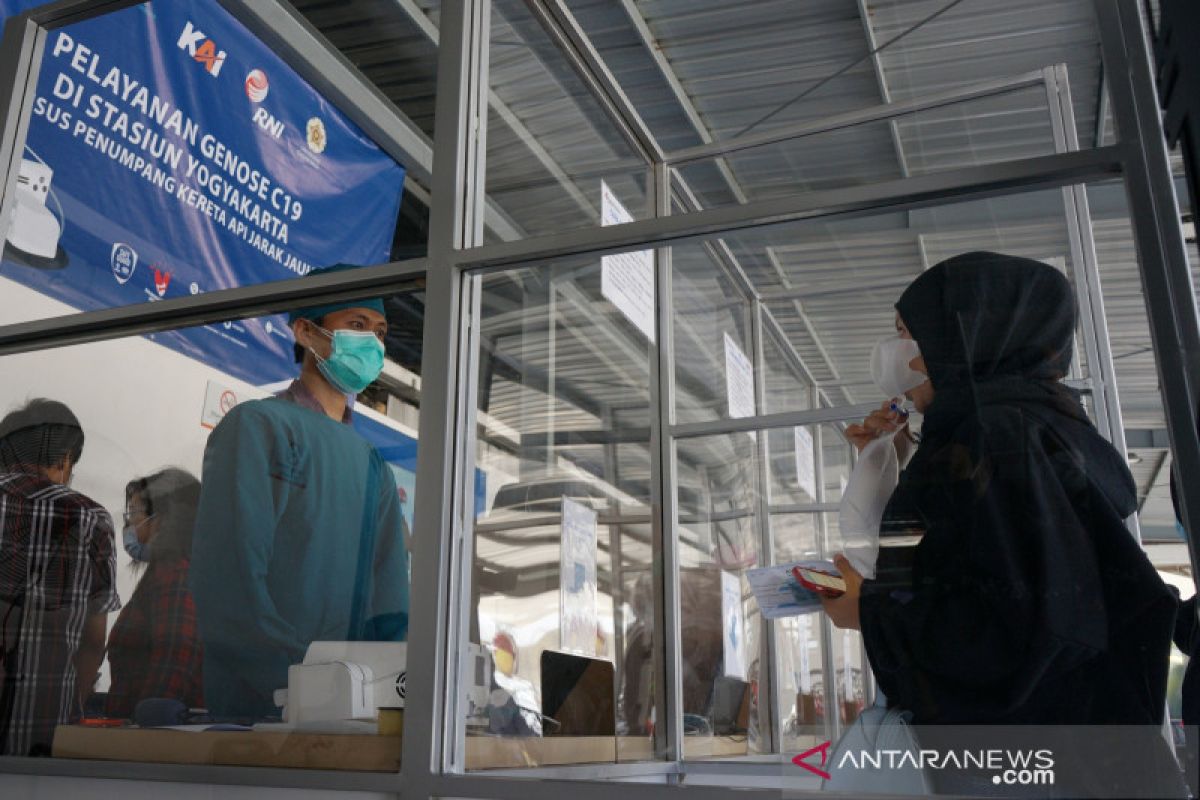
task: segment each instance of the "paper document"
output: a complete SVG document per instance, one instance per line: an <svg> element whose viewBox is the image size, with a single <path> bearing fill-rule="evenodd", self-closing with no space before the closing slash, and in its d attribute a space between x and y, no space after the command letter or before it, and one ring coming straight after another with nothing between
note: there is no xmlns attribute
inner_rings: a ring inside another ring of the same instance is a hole
<svg viewBox="0 0 1200 800"><path fill-rule="evenodd" d="M821 602L817 594L803 587L792 574L792 569L799 566L820 571L839 574L832 561L811 560L747 570L746 575L763 617L767 619L776 619L810 613L821 609Z"/></svg>

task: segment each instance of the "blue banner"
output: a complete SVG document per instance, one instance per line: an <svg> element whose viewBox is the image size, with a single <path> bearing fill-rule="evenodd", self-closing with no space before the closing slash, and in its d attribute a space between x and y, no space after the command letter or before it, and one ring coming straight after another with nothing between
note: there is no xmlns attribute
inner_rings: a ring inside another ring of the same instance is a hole
<svg viewBox="0 0 1200 800"><path fill-rule="evenodd" d="M1 274L84 311L300 277L311 269L335 263L375 264L389 260L405 171L214 0L157 0L49 32L21 166L14 214L0 266ZM155 334L156 341L258 386L295 376L291 333L284 317L276 316ZM0 22L45 0L0 0Z"/></svg>

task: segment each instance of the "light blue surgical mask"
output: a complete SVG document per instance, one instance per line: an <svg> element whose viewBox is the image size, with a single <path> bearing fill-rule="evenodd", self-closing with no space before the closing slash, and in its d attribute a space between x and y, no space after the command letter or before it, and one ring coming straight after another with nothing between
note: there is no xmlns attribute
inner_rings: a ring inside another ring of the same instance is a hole
<svg viewBox="0 0 1200 800"><path fill-rule="evenodd" d="M122 536L124 549L131 558L136 561L143 562L148 561L148 543L143 543L139 541L137 534L137 526L131 524L124 527Z"/></svg>
<svg viewBox="0 0 1200 800"><path fill-rule="evenodd" d="M319 370L333 387L346 394L358 394L377 378L383 369L385 350L383 344L373 332L340 329L331 332L317 325L319 330L331 339L332 347L329 358L323 358L314 351Z"/></svg>

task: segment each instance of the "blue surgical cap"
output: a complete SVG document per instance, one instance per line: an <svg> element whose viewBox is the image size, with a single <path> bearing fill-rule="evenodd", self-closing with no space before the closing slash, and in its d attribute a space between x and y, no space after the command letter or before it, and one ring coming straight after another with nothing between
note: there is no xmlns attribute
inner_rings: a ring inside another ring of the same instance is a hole
<svg viewBox="0 0 1200 800"><path fill-rule="evenodd" d="M365 298L348 301L295 309L289 312L289 323L293 323L298 319L320 320L329 313L352 308L364 308L373 310L382 315L386 315L382 298ZM361 268L361 265L343 264L337 264L332 266L311 270L307 275L314 276Z"/></svg>

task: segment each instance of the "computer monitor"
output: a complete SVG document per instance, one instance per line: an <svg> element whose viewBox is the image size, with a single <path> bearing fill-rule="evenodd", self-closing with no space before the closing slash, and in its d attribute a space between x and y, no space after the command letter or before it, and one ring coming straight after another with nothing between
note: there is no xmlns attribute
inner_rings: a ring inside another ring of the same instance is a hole
<svg viewBox="0 0 1200 800"><path fill-rule="evenodd" d="M542 652L540 660L542 713L555 721L544 726L544 736L615 736L615 676L613 664L606 660L547 650Z"/></svg>
<svg viewBox="0 0 1200 800"><path fill-rule="evenodd" d="M751 701L750 684L735 677L720 676L714 681L712 700L710 707L713 731L717 735L740 735L748 732Z"/></svg>

